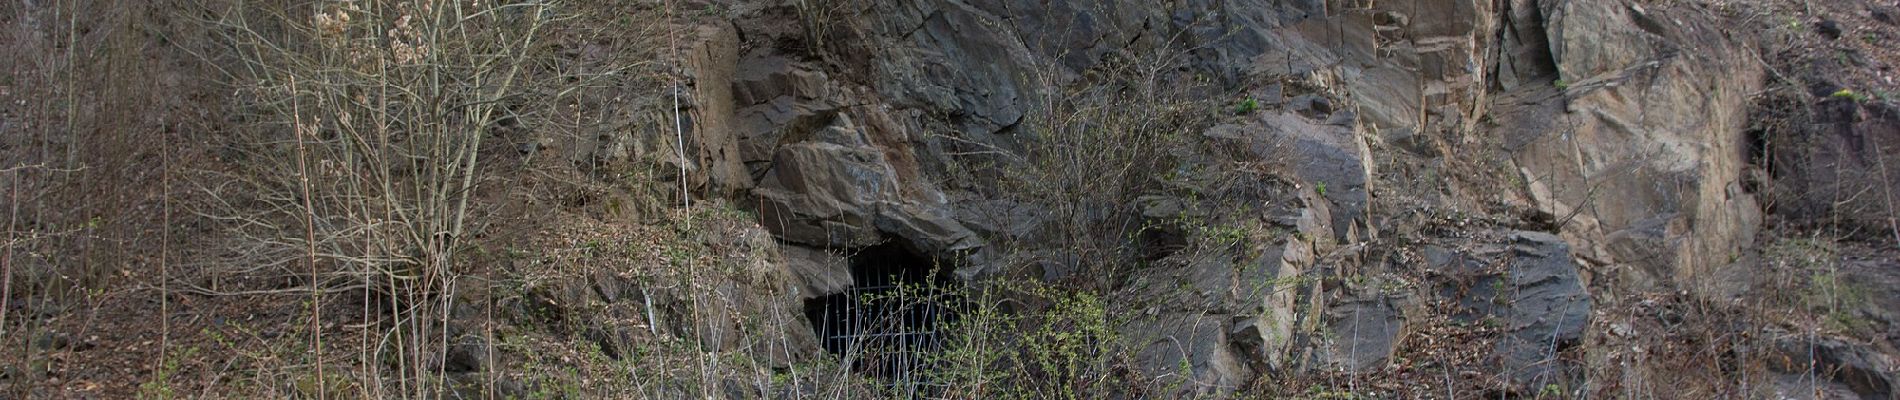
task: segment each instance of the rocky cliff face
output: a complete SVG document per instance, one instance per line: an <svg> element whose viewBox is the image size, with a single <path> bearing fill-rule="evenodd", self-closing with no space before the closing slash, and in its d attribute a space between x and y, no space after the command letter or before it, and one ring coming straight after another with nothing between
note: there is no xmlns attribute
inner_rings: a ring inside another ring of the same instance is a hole
<svg viewBox="0 0 1900 400"><path fill-rule="evenodd" d="M1896 398L1900 345L1900 159L1899 57L1900 5L1888 0L693 0L468 2L328 1L313 6L215 0L152 0L89 16L63 1L0 6L1 50L29 59L0 83L0 153L12 204L0 314L0 364L0 392L23 397L167 397L188 391L228 397L366 397L947 398Z"/></svg>
<svg viewBox="0 0 1900 400"><path fill-rule="evenodd" d="M1760 222L1759 208L1740 178L1745 160L1744 118L1750 105L1747 96L1763 85L1753 52L1704 15L1687 10L1645 9L1642 5L1576 2L1551 6L1547 23L1556 80L1568 86L1541 99L1517 98L1537 103L1503 112L1497 138L1515 148L1512 156L1537 208L1555 217L1563 233L1579 245L1581 255L1604 263L1630 266L1651 282L1682 283L1735 260L1752 239Z"/></svg>
<svg viewBox="0 0 1900 400"><path fill-rule="evenodd" d="M896 236L941 251L979 247L953 215L949 199L975 190L981 183L954 180L945 170L971 151L1019 148L1034 136L1030 114L1047 111L1048 98L1111 56L1170 52L1160 68L1220 82L1201 95L1252 99L1268 104L1266 112L1209 129L1209 137L1245 137L1292 147L1297 178L1328 184L1335 236L1350 242L1377 237L1365 218L1377 176L1370 147L1411 151L1384 157L1428 160L1461 154L1503 158L1516 177L1487 177L1521 182L1490 199L1453 195L1453 202L1520 201L1548 215L1585 255L1604 264L1640 264L1652 279L1679 279L1727 262L1759 223L1752 197L1741 185L1747 95L1762 85L1752 50L1695 10L1649 9L1635 3L1521 2L1499 5L1454 1L1383 4L1360 8L1321 4L1213 3L1202 5L926 2L902 5L837 4L852 17L791 26L789 5L739 4L745 16L733 26L710 27L703 57L696 58L696 131L712 193L743 193L771 204L760 207L781 237L808 246L854 247Z"/></svg>
<svg viewBox="0 0 1900 400"><path fill-rule="evenodd" d="M1143 242L1167 247L1121 261L1151 264L1098 287L1114 298L1141 377L1187 381L1171 394L1228 395L1262 376L1309 369L1362 371L1386 368L1427 315L1456 308L1457 321L1498 324L1494 356L1481 362L1511 387L1530 392L1577 383L1581 362L1569 357L1596 315L1591 297L1606 293L1710 291L1724 270L1745 269L1763 221L1760 187L1747 177L1755 144L1748 117L1766 79L1754 38L1734 29L1730 16L1704 5L1628 1L1532 0L1078 2L1074 1L929 0L906 2L738 2L733 22L704 29L693 65L694 169L705 176L701 192L745 204L790 252L845 251L889 242L953 266L971 284L1006 276L1058 280L1085 262L1047 256L1061 244L1053 200L1012 197L996 179L1056 153L1030 151L1052 135L1066 106L1136 104L1111 91L1087 99L1067 95L1075 87L1142 83L1104 72L1133 65L1148 70L1140 78L1191 88L1179 94L1202 101L1211 117L1168 129L1181 133L1180 147L1141 149L1180 167L1149 178L1169 182L1100 206L1103 219L1124 211L1135 222L1160 227L1176 221L1261 228L1234 242L1207 241L1207 234L1164 229ZM1824 103L1822 141L1881 142L1845 131L1891 131L1892 109L1840 100ZM1836 185L1866 168L1805 168L1815 163L1790 161L1796 185ZM1878 148L1856 143L1846 153L1810 146L1781 156L1857 162ZM1340 280L1349 271L1387 277L1384 284ZM1275 166L1238 181L1228 175L1261 162ZM811 285L815 296L845 289L845 285Z"/></svg>

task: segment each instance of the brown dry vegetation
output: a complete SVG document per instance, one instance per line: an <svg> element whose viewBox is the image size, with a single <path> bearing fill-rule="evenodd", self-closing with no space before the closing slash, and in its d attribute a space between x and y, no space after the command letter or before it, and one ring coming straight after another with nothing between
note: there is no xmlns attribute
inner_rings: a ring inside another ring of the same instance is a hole
<svg viewBox="0 0 1900 400"><path fill-rule="evenodd" d="M5 103L0 125L8 232L0 325L3 397L282 396L322 390L378 397L442 389L425 370L441 368L442 347L416 338L445 337L446 318L416 318L446 312L440 303L485 298L454 292L544 273L500 270L490 257L458 256L451 252L499 253L546 243L546 229L589 221L666 221L664 188L654 189L650 154L604 154L630 144L600 142L609 131L658 131L662 116L654 111L670 66L661 63L671 14L653 3L603 2L543 14L514 11L508 18L546 17L535 25L500 19L504 9L433 9L443 16L487 14L492 25L456 25L425 15L420 2L316 2L162 1L115 3L28 1L0 5L5 57L12 60L0 87ZM369 134L394 130L403 144L365 145ZM353 207L403 215L400 224L349 211ZM354 24L337 27L317 14L342 15L351 6ZM425 33L440 47L392 48L388 43L421 43ZM480 43L523 38L506 52ZM505 35L453 42L448 34ZM378 87L382 106L362 103ZM429 81L430 74L447 74L466 79ZM435 119L445 111L465 113L462 118ZM406 71L377 70L406 62Z"/></svg>

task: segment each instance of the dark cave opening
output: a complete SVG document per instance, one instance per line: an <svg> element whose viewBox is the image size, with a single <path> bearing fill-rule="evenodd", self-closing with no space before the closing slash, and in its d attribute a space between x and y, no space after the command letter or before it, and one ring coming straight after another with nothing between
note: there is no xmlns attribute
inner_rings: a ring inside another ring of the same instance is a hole
<svg viewBox="0 0 1900 400"><path fill-rule="evenodd" d="M861 249L849 256L848 268L855 284L843 292L809 300L805 303L805 313L825 350L837 356L853 371L887 380L894 385L908 385L912 390L927 383L930 355L943 348L946 328L957 320L962 306L955 287L958 281L948 272L954 268L895 243L887 243Z"/></svg>

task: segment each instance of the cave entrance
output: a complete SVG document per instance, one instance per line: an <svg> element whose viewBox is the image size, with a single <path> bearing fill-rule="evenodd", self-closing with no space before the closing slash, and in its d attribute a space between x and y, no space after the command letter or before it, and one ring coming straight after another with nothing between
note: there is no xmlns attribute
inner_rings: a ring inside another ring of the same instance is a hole
<svg viewBox="0 0 1900 400"><path fill-rule="evenodd" d="M962 307L954 286L957 282L948 272L951 268L898 244L887 243L861 249L849 258L849 270L855 285L839 293L810 300L805 305L805 312L825 350L840 357L845 366L856 372L884 379L897 391L918 394L930 387L928 369L932 353L942 350L947 326L955 322Z"/></svg>

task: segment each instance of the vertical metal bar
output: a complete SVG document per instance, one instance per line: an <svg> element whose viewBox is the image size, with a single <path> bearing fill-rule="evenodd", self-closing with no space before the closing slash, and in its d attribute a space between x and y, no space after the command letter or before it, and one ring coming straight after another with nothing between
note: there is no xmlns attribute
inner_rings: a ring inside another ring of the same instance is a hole
<svg viewBox="0 0 1900 400"><path fill-rule="evenodd" d="M899 329L905 334L899 337L899 360L902 378L900 382L908 388L912 377L913 355L910 344L913 324L909 308L912 303L911 290L900 289L901 300L898 306L899 319L905 322L899 324Z"/></svg>

